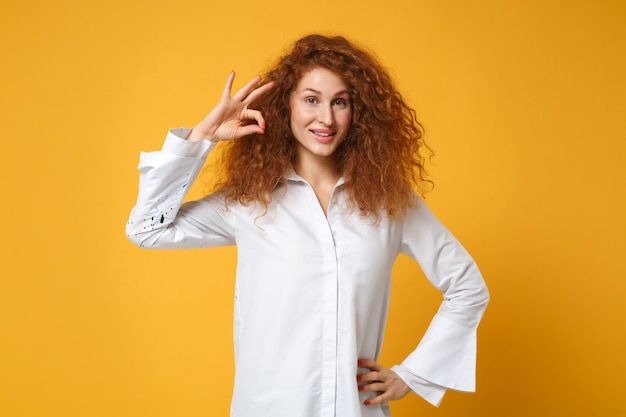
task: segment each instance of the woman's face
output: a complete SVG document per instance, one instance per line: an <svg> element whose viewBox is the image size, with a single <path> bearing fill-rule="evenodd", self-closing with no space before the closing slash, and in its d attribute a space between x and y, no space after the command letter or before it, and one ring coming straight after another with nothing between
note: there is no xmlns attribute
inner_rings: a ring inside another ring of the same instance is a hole
<svg viewBox="0 0 626 417"><path fill-rule="evenodd" d="M291 117L290 122L291 130L297 143L297 157L301 159L308 156L325 157L331 156L347 135L351 123L352 113L349 92L344 82L338 75L331 71L323 68L314 68L302 76L290 98L290 105Z"/></svg>

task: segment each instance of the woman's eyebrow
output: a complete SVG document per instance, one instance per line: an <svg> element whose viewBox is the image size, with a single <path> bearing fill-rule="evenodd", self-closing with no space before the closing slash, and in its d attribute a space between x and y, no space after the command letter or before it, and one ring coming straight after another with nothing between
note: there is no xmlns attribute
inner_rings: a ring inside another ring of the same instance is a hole
<svg viewBox="0 0 626 417"><path fill-rule="evenodd" d="M308 87L303 90L305 92L310 92L314 93L318 95L322 95L323 94L319 91ZM333 94L334 96L343 95L349 95L347 89L344 89Z"/></svg>

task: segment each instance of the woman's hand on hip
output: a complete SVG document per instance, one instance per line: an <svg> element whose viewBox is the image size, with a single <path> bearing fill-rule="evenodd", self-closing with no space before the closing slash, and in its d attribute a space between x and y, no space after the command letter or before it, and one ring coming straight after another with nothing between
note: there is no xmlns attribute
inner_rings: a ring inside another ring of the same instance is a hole
<svg viewBox="0 0 626 417"><path fill-rule="evenodd" d="M273 82L265 84L258 88L255 88L262 78L257 76L240 89L235 95L231 97L233 81L236 73L231 72L228 78L219 102L216 106L192 131L188 138L189 141L197 141L203 139L209 140L214 142L234 139L256 133L263 134L265 130L265 121L260 111L249 109L248 105L273 87ZM248 120L257 123L247 124Z"/></svg>
<svg viewBox="0 0 626 417"><path fill-rule="evenodd" d="M373 360L367 359L362 359L357 362L359 367L369 368L370 371L363 374L357 375L358 389L364 392L374 392L379 395L366 401L364 405L373 405L400 399L407 395L411 390L409 386L393 371L384 367Z"/></svg>

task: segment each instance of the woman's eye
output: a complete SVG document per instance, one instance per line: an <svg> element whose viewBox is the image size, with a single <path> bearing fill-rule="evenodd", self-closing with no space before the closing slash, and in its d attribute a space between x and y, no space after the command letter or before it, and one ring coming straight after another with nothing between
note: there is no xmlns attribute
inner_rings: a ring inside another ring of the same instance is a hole
<svg viewBox="0 0 626 417"><path fill-rule="evenodd" d="M340 106L346 106L347 104L346 100L344 99L337 99L333 101L333 105Z"/></svg>
<svg viewBox="0 0 626 417"><path fill-rule="evenodd" d="M316 103L316 99L312 97L309 97L305 99L305 102L308 104L314 104Z"/></svg>

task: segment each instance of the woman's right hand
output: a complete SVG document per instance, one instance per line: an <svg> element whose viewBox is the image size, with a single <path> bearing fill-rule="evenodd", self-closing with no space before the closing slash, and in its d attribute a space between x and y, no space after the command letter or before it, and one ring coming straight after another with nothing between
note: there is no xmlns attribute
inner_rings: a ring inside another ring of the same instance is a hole
<svg viewBox="0 0 626 417"><path fill-rule="evenodd" d="M215 142L234 139L256 133L263 134L265 129L265 121L260 111L248 108L249 104L272 88L275 83L271 82L255 89L262 78L258 75L231 97L232 87L235 73L231 72L225 85L221 99L215 108L193 129L188 138L189 141L196 141L204 139ZM252 124L245 124L250 120L257 122Z"/></svg>

